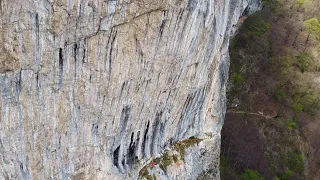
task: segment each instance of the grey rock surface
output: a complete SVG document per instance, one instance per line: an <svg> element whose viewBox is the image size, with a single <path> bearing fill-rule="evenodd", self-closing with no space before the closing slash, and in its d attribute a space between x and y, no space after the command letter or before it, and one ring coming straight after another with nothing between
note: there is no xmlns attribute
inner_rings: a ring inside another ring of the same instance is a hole
<svg viewBox="0 0 320 180"><path fill-rule="evenodd" d="M219 161L220 131L224 120L226 98L225 93L229 63L228 50L229 38L234 32L237 21L245 13L250 13L261 8L260 0L132 0L0 0L0 127L0 179L136 179L140 169L148 160L159 155L176 141L194 136L205 139L198 147L194 147L186 156L187 161L179 174L165 176L172 179L194 179L203 171L207 170L212 163L216 169L212 179L219 179ZM211 153L205 156L197 156L201 149ZM207 163L199 165L198 161Z"/></svg>

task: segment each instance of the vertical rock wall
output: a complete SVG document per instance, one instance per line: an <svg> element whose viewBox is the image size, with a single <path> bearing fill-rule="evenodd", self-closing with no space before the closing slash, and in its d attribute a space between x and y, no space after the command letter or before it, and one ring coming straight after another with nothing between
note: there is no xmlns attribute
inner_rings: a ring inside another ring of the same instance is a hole
<svg viewBox="0 0 320 180"><path fill-rule="evenodd" d="M157 155L176 141L193 136L209 139L216 147L220 147L220 130L223 123L225 108L225 87L228 72L228 42L234 26L242 13L257 10L260 6L259 0L141 0L137 1L113 0L0 0L0 124L0 179L130 179L128 173L136 175L140 167L150 158ZM219 159L216 155L212 161L218 163ZM215 148L214 153L219 155L219 148Z"/></svg>

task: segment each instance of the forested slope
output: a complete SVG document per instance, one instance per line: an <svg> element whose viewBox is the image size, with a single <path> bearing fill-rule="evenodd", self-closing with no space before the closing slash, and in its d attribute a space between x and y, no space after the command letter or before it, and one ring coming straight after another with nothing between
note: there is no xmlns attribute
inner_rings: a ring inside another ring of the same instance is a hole
<svg viewBox="0 0 320 180"><path fill-rule="evenodd" d="M309 179L313 180L320 179L320 97L320 61L319 57L320 49L319 43L320 37L319 11L320 7L320 1L300 0L269 0L264 2L264 6L261 12L252 15L247 18L230 44L230 66L227 113L222 133L221 172L222 179L246 179L278 179L282 180L293 179Z"/></svg>

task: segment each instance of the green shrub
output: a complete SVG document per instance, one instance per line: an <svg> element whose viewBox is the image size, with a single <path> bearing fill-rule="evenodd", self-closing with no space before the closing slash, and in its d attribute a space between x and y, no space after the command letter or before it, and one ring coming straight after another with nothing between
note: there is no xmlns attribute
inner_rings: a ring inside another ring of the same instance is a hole
<svg viewBox="0 0 320 180"><path fill-rule="evenodd" d="M301 97L300 101L304 108L303 109L304 111L310 115L316 115L318 112L320 108L320 100L319 96L315 95L317 94L309 93L311 94L305 94L305 95Z"/></svg>
<svg viewBox="0 0 320 180"><path fill-rule="evenodd" d="M306 0L297 0L298 5L301 6L305 3Z"/></svg>
<svg viewBox="0 0 320 180"><path fill-rule="evenodd" d="M313 56L309 53L305 52L300 53L297 57L297 64L299 68L302 73L306 71L310 71L310 67L314 64Z"/></svg>
<svg viewBox="0 0 320 180"><path fill-rule="evenodd" d="M300 103L294 103L293 105L293 109L295 113L296 114L300 114L303 110L303 105Z"/></svg>
<svg viewBox="0 0 320 180"><path fill-rule="evenodd" d="M244 172L244 173L240 175L240 179L243 180L264 180L264 178L259 174L260 173L254 170L248 169Z"/></svg>
<svg viewBox="0 0 320 180"><path fill-rule="evenodd" d="M290 133L296 125L296 122L292 122L288 124L287 128Z"/></svg>
<svg viewBox="0 0 320 180"><path fill-rule="evenodd" d="M147 180L152 180L152 176L150 175L147 169L144 169L143 174L142 172L142 177L146 178ZM151 179L150 179L150 178L151 178Z"/></svg>
<svg viewBox="0 0 320 180"><path fill-rule="evenodd" d="M266 22L264 21L259 13L256 13L250 16L245 20L244 25L250 32L259 37L261 37L267 33L270 32L270 25Z"/></svg>
<svg viewBox="0 0 320 180"><path fill-rule="evenodd" d="M273 96L279 101L283 101L287 96L286 90L285 90L284 86L280 85L276 85L273 89Z"/></svg>
<svg viewBox="0 0 320 180"><path fill-rule="evenodd" d="M279 11L282 5L282 2L279 0L264 0L261 2L265 5L269 6L272 11L276 13L277 12Z"/></svg>
<svg viewBox="0 0 320 180"><path fill-rule="evenodd" d="M173 162L173 158L171 156L170 157L168 153L164 153L162 157L162 161L161 162L163 166L165 171L167 170L168 166L170 166Z"/></svg>
<svg viewBox="0 0 320 180"><path fill-rule="evenodd" d="M317 18L312 18L304 22L306 29L307 27L307 30L310 34L314 36L315 40L318 40L319 42L320 38L320 23Z"/></svg>
<svg viewBox="0 0 320 180"><path fill-rule="evenodd" d="M151 175L147 175L144 177L148 180L152 180L153 179Z"/></svg>
<svg viewBox="0 0 320 180"><path fill-rule="evenodd" d="M310 87L309 87L305 85L300 85L299 87L295 87L293 95L294 102L297 103L301 104L303 108L303 111L312 116L318 115L320 107L320 94L317 92L310 91Z"/></svg>
<svg viewBox="0 0 320 180"><path fill-rule="evenodd" d="M282 180L289 180L289 179L293 174L293 172L289 170L287 170L284 175L279 179Z"/></svg>
<svg viewBox="0 0 320 180"><path fill-rule="evenodd" d="M186 140L179 141L173 145L175 150L179 152L180 153L180 157L183 162L184 160L185 153L185 149L186 149L199 143L203 140L193 136L188 139L184 139Z"/></svg>
<svg viewBox="0 0 320 180"><path fill-rule="evenodd" d="M232 75L233 83L236 87L237 87L241 86L243 82L243 78L241 74L239 73L234 72Z"/></svg>
<svg viewBox="0 0 320 180"><path fill-rule="evenodd" d="M295 152L292 154L292 158L288 160L290 161L288 161L289 163L289 168L294 171L297 172L302 172L303 170L303 157L302 153Z"/></svg>
<svg viewBox="0 0 320 180"><path fill-rule="evenodd" d="M290 170L294 172L301 173L303 172L303 157L302 153L301 153L297 151L292 149L289 149L284 152L285 154L286 152L284 162L285 162L285 166Z"/></svg>
<svg viewBox="0 0 320 180"><path fill-rule="evenodd" d="M292 66L293 59L292 56L288 55L287 56L283 56L277 57L272 59L271 64L271 66L273 73L280 74L280 75L279 79L280 78L284 77L282 76L287 74L291 71L289 71Z"/></svg>
<svg viewBox="0 0 320 180"><path fill-rule="evenodd" d="M279 118L279 122L278 120L280 127L285 129L286 128L290 133L293 129L297 124L297 123L290 118Z"/></svg>

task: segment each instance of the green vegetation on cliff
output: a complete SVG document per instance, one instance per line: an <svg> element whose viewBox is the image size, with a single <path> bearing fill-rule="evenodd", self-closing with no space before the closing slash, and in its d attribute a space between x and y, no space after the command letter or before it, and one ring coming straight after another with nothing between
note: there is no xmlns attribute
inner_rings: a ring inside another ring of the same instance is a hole
<svg viewBox="0 0 320 180"><path fill-rule="evenodd" d="M148 168L152 168L152 163L154 163L154 165L159 165L160 168L165 172L167 172L168 167L172 164L174 163L178 163L179 160L184 161L185 151L186 149L199 143L203 140L193 136L191 137L174 143L173 146L172 150L163 152L162 156L154 159L149 163L144 166L140 171L139 173L139 177L143 177L147 179L152 179L152 177L149 173Z"/></svg>

